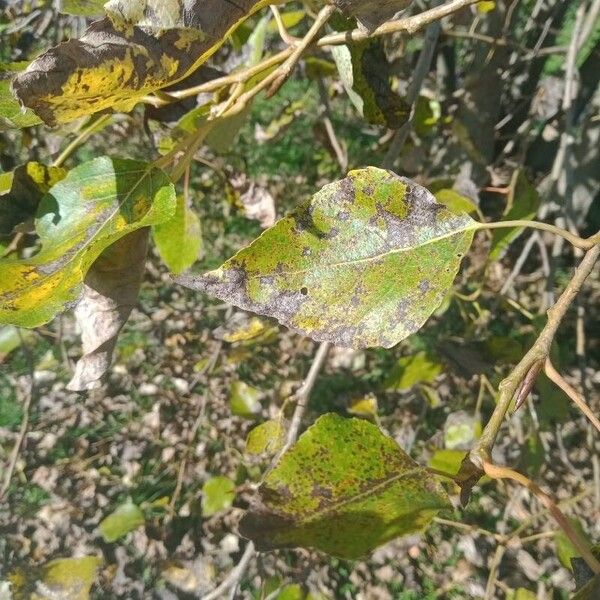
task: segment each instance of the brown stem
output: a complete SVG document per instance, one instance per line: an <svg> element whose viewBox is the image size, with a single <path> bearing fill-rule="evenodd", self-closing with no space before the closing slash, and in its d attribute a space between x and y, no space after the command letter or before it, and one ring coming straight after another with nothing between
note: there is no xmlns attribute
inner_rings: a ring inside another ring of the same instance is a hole
<svg viewBox="0 0 600 600"><path fill-rule="evenodd" d="M549 358L547 358L545 362L545 372L549 379L564 391L585 415L600 433L600 421L597 417L586 403L583 398L562 376L554 367Z"/></svg>
<svg viewBox="0 0 600 600"><path fill-rule="evenodd" d="M566 517L551 497L542 490L539 486L522 474L515 471L507 467L498 466L484 460L482 466L485 473L494 479L510 479L522 485L531 491L549 511L565 534L572 543L595 574L600 574L600 563L593 554L586 542L572 526Z"/></svg>

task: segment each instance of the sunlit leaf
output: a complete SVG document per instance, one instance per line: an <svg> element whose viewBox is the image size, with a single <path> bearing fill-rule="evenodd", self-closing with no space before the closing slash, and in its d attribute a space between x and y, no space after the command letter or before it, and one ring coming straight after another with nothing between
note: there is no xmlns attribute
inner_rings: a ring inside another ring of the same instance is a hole
<svg viewBox="0 0 600 600"><path fill-rule="evenodd" d="M119 506L116 510L101 521L98 528L105 542L110 543L114 542L145 524L145 518L143 513L139 507L130 501Z"/></svg>
<svg viewBox="0 0 600 600"><path fill-rule="evenodd" d="M434 359L427 352L423 351L416 354L400 358L386 379L384 383L385 388L389 390L407 390L419 383L430 383L434 381L439 374L443 371L443 367L441 363Z"/></svg>
<svg viewBox="0 0 600 600"><path fill-rule="evenodd" d="M445 206L453 212L458 214L463 213L472 213L477 212L478 206L473 200L461 194L453 189L445 188L438 191L434 194L437 201Z"/></svg>
<svg viewBox="0 0 600 600"><path fill-rule="evenodd" d="M366 394L368 395L353 399L350 403L347 410L352 415L364 417L373 417L377 416L378 408L377 399L374 394Z"/></svg>
<svg viewBox="0 0 600 600"><path fill-rule="evenodd" d="M232 506L235 495L235 483L226 477L220 476L209 478L204 484L202 490L202 513L204 517L209 517Z"/></svg>
<svg viewBox="0 0 600 600"><path fill-rule="evenodd" d="M176 201L173 185L163 172L143 162L101 157L74 168L66 178L56 184L40 202L35 223L42 249L30 259L0 259L0 321L26 327L38 326L50 320L57 314L78 301L83 291L83 280L88 270L104 249L127 234L142 227L165 221L173 215Z"/></svg>
<svg viewBox="0 0 600 600"><path fill-rule="evenodd" d="M166 266L173 272L178 274L184 271L194 264L200 257L202 252L202 236L200 220L182 195L177 200L175 215L168 221L152 226L153 238L158 251Z"/></svg>
<svg viewBox="0 0 600 600"><path fill-rule="evenodd" d="M448 449L441 449L435 451L429 461L429 466L437 470L454 475L458 473L466 453L465 451Z"/></svg>
<svg viewBox="0 0 600 600"><path fill-rule="evenodd" d="M264 396L261 391L241 381L236 381L231 384L229 398L231 411L233 415L251 419L260 413L261 409L260 399Z"/></svg>
<svg viewBox="0 0 600 600"><path fill-rule="evenodd" d="M283 324L315 339L330 341L338 345L359 347L378 346L391 347L420 328L444 298L472 241L475 223L468 215L455 215L438 203L428 191L410 180L376 167L351 172L345 180L328 185L289 216L281 220L218 269L201 276L182 276L176 280L193 289L203 291L250 311L276 318Z"/></svg>
<svg viewBox="0 0 600 600"><path fill-rule="evenodd" d="M528 179L524 172L521 170L515 172L510 183L507 207L502 220L530 220L534 218L540 205L540 197L536 189ZM509 228L497 229L493 231L492 243L490 253L490 260L499 260L506 252L511 243L515 241L523 232L523 227Z"/></svg>
<svg viewBox="0 0 600 600"><path fill-rule="evenodd" d="M13 600L45 600L49 598L60 598L60 600L88 600L90 596L90 591L98 570L103 562L101 558L92 556L77 558L61 558L48 562L44 566L17 570L10 574L8 578L12 585Z"/></svg>
<svg viewBox="0 0 600 600"><path fill-rule="evenodd" d="M382 434L375 425L360 419L345 419L333 413L320 417L267 475L259 490L260 499L241 521L240 532L254 541L259 550L298 546L315 548L342 558L358 558L378 546L396 537L423 529L440 509L450 507L449 499L436 479L416 463L391 439Z"/></svg>
<svg viewBox="0 0 600 600"><path fill-rule="evenodd" d="M24 343L30 342L34 339L35 335L32 331L11 326L0 327L0 363L13 351L18 348Z"/></svg>
<svg viewBox="0 0 600 600"><path fill-rule="evenodd" d="M246 451L248 454L255 455L265 454L274 455L282 448L285 442L286 432L285 428L279 420L269 420L253 428L248 435L246 442Z"/></svg>
<svg viewBox="0 0 600 600"><path fill-rule="evenodd" d="M143 96L181 80L203 63L217 50L239 23L258 10L268 4L270 0L237 0L233 2L217 2L212 10L205 10L204 3L193 3L192 8L180 0L169 2L146 0L142 2L125 2L121 0L111 0L105 7L109 16L94 22L80 39L71 39L52 48L34 60L25 71L17 75L13 82L13 88L20 101L49 125L70 121L79 117L104 110L130 111Z"/></svg>

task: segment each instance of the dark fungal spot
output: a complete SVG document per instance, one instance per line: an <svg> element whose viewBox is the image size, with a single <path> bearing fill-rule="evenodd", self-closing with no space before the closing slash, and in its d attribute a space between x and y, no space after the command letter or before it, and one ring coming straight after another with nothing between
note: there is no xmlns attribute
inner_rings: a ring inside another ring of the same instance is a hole
<svg viewBox="0 0 600 600"><path fill-rule="evenodd" d="M308 294L308 288L306 287L302 287L300 291L301 294L305 296Z"/></svg>

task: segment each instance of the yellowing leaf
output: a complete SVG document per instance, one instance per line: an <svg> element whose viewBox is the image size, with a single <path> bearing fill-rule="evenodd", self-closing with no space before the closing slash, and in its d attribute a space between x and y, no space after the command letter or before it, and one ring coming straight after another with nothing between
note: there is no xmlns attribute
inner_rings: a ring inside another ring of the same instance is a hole
<svg viewBox="0 0 600 600"><path fill-rule="evenodd" d="M204 517L209 517L231 506L235 497L235 483L226 477L218 476L209 479L204 484L202 490L202 513Z"/></svg>
<svg viewBox="0 0 600 600"><path fill-rule="evenodd" d="M378 408L377 403L377 398L372 394L369 394L353 400L348 407L348 411L351 415L366 417L373 417L377 415Z"/></svg>
<svg viewBox="0 0 600 600"><path fill-rule="evenodd" d="M102 520L99 526L99 530L105 542L110 543L114 542L141 526L145 523L144 515L138 506L129 501L119 507L112 513Z"/></svg>
<svg viewBox="0 0 600 600"><path fill-rule="evenodd" d="M463 213L469 213L477 212L478 207L476 203L471 199L458 193L456 190L447 188L439 190L435 194L436 200L447 207L451 211L458 214Z"/></svg>
<svg viewBox="0 0 600 600"><path fill-rule="evenodd" d="M137 161L100 157L73 169L66 178L55 185L41 201L37 212L36 227L41 243L41 250L30 259L0 259L0 323L9 323L26 327L34 327L46 323L58 313L75 304L83 293L83 279L93 263L106 248L127 234L142 227L165 221L173 215L175 208L175 195L173 186L164 173L148 164Z"/></svg>
<svg viewBox="0 0 600 600"><path fill-rule="evenodd" d="M453 282L461 261L471 244L476 224L468 215L455 215L439 204L428 191L410 180L387 171L371 167L349 173L346 179L326 186L310 200L266 231L256 240L216 270L201 276L183 275L176 280L193 289L207 292L244 309L276 318L283 324L315 339L343 346L363 347L376 346L391 347L420 328L442 301Z"/></svg>
<svg viewBox="0 0 600 600"><path fill-rule="evenodd" d="M180 196L177 200L177 206L174 217L167 221L156 225L152 228L154 241L161 257L166 265L172 272L177 274L181 273L190 267L200 258L202 251L202 236L200 220L197 215L187 203L184 197Z"/></svg>
<svg viewBox="0 0 600 600"><path fill-rule="evenodd" d="M90 596L90 591L98 570L103 562L101 558L92 556L77 558L65 558L53 560L40 568L18 570L10 574L8 579L11 583L14 600L46 600L50 598L60 598L60 600L88 600Z"/></svg>
<svg viewBox="0 0 600 600"><path fill-rule="evenodd" d="M432 359L426 352L422 351L414 355L403 357L399 359L386 380L384 384L385 388L389 390L407 390L419 383L432 383L443 370L442 364Z"/></svg>
<svg viewBox="0 0 600 600"><path fill-rule="evenodd" d="M382 434L375 425L360 419L345 419L333 413L319 418L266 476L259 490L260 498L240 522L240 532L254 541L259 550L298 546L315 548L333 555L351 559L357 558L393 538L423 529L440 509L451 506L448 497L437 480L415 462L391 439Z"/></svg>
<svg viewBox="0 0 600 600"><path fill-rule="evenodd" d="M18 74L13 82L13 88L19 100L49 125L67 121L106 109L128 111L145 95L178 82L207 60L222 44L239 23L258 10L268 4L270 0L242 0L217 2L209 11L201 1L190 4L176 1L145 0L141 2L126 2L113 0L106 6L109 17L94 22L80 39L71 39L52 48L34 60L24 72Z"/></svg>
<svg viewBox="0 0 600 600"><path fill-rule="evenodd" d="M253 428L248 435L246 442L246 451L248 454L255 455L265 454L274 455L282 448L285 442L286 431L279 420L269 420Z"/></svg>

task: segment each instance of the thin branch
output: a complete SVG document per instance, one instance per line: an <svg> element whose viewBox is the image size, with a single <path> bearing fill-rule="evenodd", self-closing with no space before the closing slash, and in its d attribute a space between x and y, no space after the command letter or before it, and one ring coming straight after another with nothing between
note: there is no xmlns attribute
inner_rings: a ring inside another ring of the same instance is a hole
<svg viewBox="0 0 600 600"><path fill-rule="evenodd" d="M214 590L202 597L202 600L222 600L228 590L238 585L255 553L255 550L253 542L249 542L246 547L243 554L238 563L231 571L222 583Z"/></svg>
<svg viewBox="0 0 600 600"><path fill-rule="evenodd" d="M545 373L551 381L557 385L577 406L585 415L600 433L600 421L591 409L586 403L582 396L569 384L555 368L548 357L545 362Z"/></svg>
<svg viewBox="0 0 600 600"><path fill-rule="evenodd" d="M470 484L479 479L483 462L489 460L490 453L507 411L517 389L535 363L548 357L553 339L564 317L593 268L600 255L600 246L596 246L587 252L569 283L555 304L548 312L548 319L546 324L533 346L515 367L511 373L499 384L499 395L497 405L484 430L463 464L459 474Z"/></svg>
<svg viewBox="0 0 600 600"><path fill-rule="evenodd" d="M287 434L286 442L273 461L274 464L293 446L298 436L304 414L307 406L308 400L316 382L318 376L323 367L330 348L330 343L324 342L320 344L310 369L300 389L294 395L296 406Z"/></svg>
<svg viewBox="0 0 600 600"><path fill-rule="evenodd" d="M87 123L87 124L79 133L75 139L73 139L61 153L53 163L53 167L61 167L64 163L73 153L77 148L81 145L97 130L103 127L105 123L106 123L112 119L113 115L105 114Z"/></svg>
<svg viewBox="0 0 600 600"><path fill-rule="evenodd" d="M0 502L4 498L9 489L21 448L28 430L31 405L35 395L35 367L31 350L26 345L23 339L20 330L18 333L21 340L21 345L26 356L29 372L30 385L22 410L22 419L19 431L15 442L4 474L4 478L0 492Z"/></svg>
<svg viewBox="0 0 600 600"><path fill-rule="evenodd" d="M569 521L551 497L542 490L539 486L522 474L515 471L509 468L500 466L484 461L482 466L485 473L494 479L510 479L522 485L531 491L549 511L565 534L575 547L595 574L600 574L600 562L596 559L585 540L579 534L571 525Z"/></svg>
<svg viewBox="0 0 600 600"><path fill-rule="evenodd" d="M270 9L275 19L278 29L279 34L283 41L288 45L293 46L301 40L291 35L290 35L286 28L286 27L278 7L274 5L270 5Z"/></svg>

